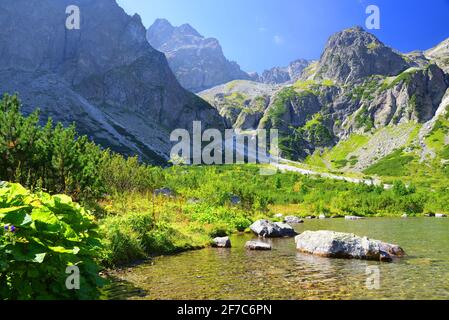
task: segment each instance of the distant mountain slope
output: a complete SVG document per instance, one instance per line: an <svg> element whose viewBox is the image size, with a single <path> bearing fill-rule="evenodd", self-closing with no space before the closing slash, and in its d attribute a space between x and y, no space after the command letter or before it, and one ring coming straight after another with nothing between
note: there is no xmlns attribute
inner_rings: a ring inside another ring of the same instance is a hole
<svg viewBox="0 0 449 320"><path fill-rule="evenodd" d="M326 168L334 170L348 166L361 171L400 148L414 148L423 154L430 155L434 154L425 137L440 123L439 118L446 109L449 84L449 76L444 70L445 63L449 58L447 41L424 54L420 52L402 54L386 46L373 35L357 26L337 33L331 36L319 61L311 64L303 70L299 80L277 86L275 90L267 94L266 103L262 109L259 104L252 103L255 99L244 95L248 88L235 86L231 93L226 85L209 90L214 93L214 99L205 93L200 93L227 118L235 128L245 129L256 126L260 129L279 128L281 138L280 143L284 158L303 160L312 157L311 162L323 163ZM334 154L325 150L332 150L336 145L346 151L352 148L352 152ZM246 122L240 119L246 114L257 115ZM353 141L357 143L352 147L346 145L344 141ZM234 110L226 115L222 110ZM445 133L447 137L445 141L449 145L449 134ZM333 161L339 161L339 165L334 165ZM321 159L321 153L327 157ZM424 131L419 132L422 125ZM237 97L241 102L239 106Z"/></svg>
<svg viewBox="0 0 449 320"><path fill-rule="evenodd" d="M313 61L302 59L298 59L289 64L289 66L285 67L275 67L271 69L263 71L262 75L254 74L252 80L268 84L283 84L294 81L298 80L302 74L303 70L307 68Z"/></svg>
<svg viewBox="0 0 449 320"><path fill-rule="evenodd" d="M185 24L178 27L173 27L166 19L157 19L147 32L147 39L150 44L158 50L165 53L171 68L182 86L190 91L197 92L238 79L249 80L250 76L245 72L241 70L238 64L227 60L217 39L211 38L205 38L189 25Z"/></svg>
<svg viewBox="0 0 449 320"><path fill-rule="evenodd" d="M163 54L152 48L146 40L146 31L138 15L129 16L112 0L1 0L0 5L0 93L11 93L18 92L23 101L25 113L37 107L42 108L44 117L49 116L66 124L75 122L82 133L90 136L105 147L130 154L136 154L149 161L165 161L170 149L169 133L175 128L189 128L194 120L202 120L204 126L223 128L222 119L210 105L181 87L171 71ZM81 11L81 30L66 30L66 7L70 5L78 5Z"/></svg>

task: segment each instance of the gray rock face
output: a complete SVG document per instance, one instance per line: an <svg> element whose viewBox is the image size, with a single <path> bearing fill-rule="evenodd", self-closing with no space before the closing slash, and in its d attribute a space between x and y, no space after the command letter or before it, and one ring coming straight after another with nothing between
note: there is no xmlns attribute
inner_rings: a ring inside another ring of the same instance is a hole
<svg viewBox="0 0 449 320"><path fill-rule="evenodd" d="M426 51L424 54L427 58L432 60L436 62L439 66L441 68L447 73L449 73L449 38L437 45L437 46Z"/></svg>
<svg viewBox="0 0 449 320"><path fill-rule="evenodd" d="M304 221L298 217L294 216L286 216L284 219L284 223L291 224L299 224L304 223Z"/></svg>
<svg viewBox="0 0 449 320"><path fill-rule="evenodd" d="M283 84L295 81L299 79L302 73L313 61L302 59L298 59L293 62L287 67L275 67L271 69L264 71L261 76L258 76L255 81L257 81L268 84Z"/></svg>
<svg viewBox="0 0 449 320"><path fill-rule="evenodd" d="M231 242L229 238L230 237L218 237L214 239L213 240L213 247L222 248L231 248Z"/></svg>
<svg viewBox="0 0 449 320"><path fill-rule="evenodd" d="M375 260L389 262L395 257L403 257L405 253L403 249L396 245L382 242L378 240L372 240L365 237L359 237L353 234L341 233L330 231L306 231L295 238L297 249L302 252L326 257L335 258L362 259L367 260Z"/></svg>
<svg viewBox="0 0 449 320"><path fill-rule="evenodd" d="M228 127L232 127L243 130L253 130L257 128L265 112L271 101L271 97L280 89L276 86L252 81L240 80L236 80L223 85L218 86L211 89L200 92L198 95L215 107L224 118Z"/></svg>
<svg viewBox="0 0 449 320"><path fill-rule="evenodd" d="M201 120L204 126L223 128L222 119L210 105L182 88L172 73L164 56L149 45L145 38L146 31L138 15L128 16L114 1L106 0L91 1L87 0L34 1L18 0L6 0L0 2L0 44L2 51L0 58L0 92L19 93L24 105L24 112L28 113L36 107L42 107L42 117L52 116L55 121L61 121L66 125L76 122L80 133L90 135L96 142L120 152L139 155L143 160L163 162L167 159L171 146L169 135L173 128L189 128L194 120ZM67 30L65 26L67 5L78 5L82 15L80 30Z"/></svg>
<svg viewBox="0 0 449 320"><path fill-rule="evenodd" d="M150 44L158 50L166 54L170 66L182 86L190 91L197 92L238 79L248 80L251 78L247 73L242 71L237 63L229 61L225 58L221 47L217 39L211 38L205 38L201 35L193 28L187 24L177 27L172 26L166 19L158 19L154 23L148 30L147 35L147 39Z"/></svg>
<svg viewBox="0 0 449 320"><path fill-rule="evenodd" d="M245 243L245 248L249 250L262 251L268 251L272 249L271 245L267 243L259 241L249 241Z"/></svg>
<svg viewBox="0 0 449 320"><path fill-rule="evenodd" d="M250 228L254 233L261 237L267 238L288 237L292 237L297 234L291 226L287 224L278 222L274 223L270 221L266 220L258 220L251 225Z"/></svg>
<svg viewBox="0 0 449 320"><path fill-rule="evenodd" d="M387 47L373 35L365 31L360 27L355 27L335 34L329 40L319 62L316 74L316 78L332 79L344 84L359 81L367 76L378 75L391 76L399 74L410 66L401 55L393 51L391 48Z"/></svg>

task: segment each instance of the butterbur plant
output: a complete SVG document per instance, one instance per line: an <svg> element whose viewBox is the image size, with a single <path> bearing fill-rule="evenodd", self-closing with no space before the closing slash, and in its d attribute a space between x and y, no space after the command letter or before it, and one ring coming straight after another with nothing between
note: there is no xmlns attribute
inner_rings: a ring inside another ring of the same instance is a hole
<svg viewBox="0 0 449 320"><path fill-rule="evenodd" d="M0 230L0 298L9 300L24 299L93 299L99 296L98 288L102 286L102 280L98 274L97 257L101 252L101 244L98 238L93 217L78 204L73 202L70 197L62 195L51 196L45 193L33 194L18 184L1 184L0 189L0 225L4 226ZM80 285L79 290L69 290L66 286L66 270L67 266L77 266L80 271Z"/></svg>

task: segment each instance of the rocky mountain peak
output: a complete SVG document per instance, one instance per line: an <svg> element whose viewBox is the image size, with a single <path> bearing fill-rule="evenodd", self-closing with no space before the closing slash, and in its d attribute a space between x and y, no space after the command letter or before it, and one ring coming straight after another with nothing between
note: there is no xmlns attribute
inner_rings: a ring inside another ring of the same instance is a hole
<svg viewBox="0 0 449 320"><path fill-rule="evenodd" d="M197 92L235 80L247 80L251 78L246 72L242 71L237 63L230 61L224 56L222 48L216 38L205 38L189 24L184 24L177 27L171 25L166 19L159 19L148 29L147 36L148 42L154 47L165 54L172 70L183 87L193 92Z"/></svg>
<svg viewBox="0 0 449 320"><path fill-rule="evenodd" d="M356 82L373 75L377 75L390 76L399 74L410 66L403 57L403 56L385 45L372 34L357 26L352 28L346 29L331 36L327 43L325 50L320 60L314 77L320 79L332 79L339 83L349 83Z"/></svg>

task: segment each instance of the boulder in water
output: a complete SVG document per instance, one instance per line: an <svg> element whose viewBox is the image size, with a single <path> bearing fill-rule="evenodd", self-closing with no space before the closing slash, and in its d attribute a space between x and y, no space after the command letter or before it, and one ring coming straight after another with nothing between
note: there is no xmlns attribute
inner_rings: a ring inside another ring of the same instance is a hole
<svg viewBox="0 0 449 320"><path fill-rule="evenodd" d="M230 237L218 237L214 239L213 240L213 247L222 248L231 248L231 242L229 238Z"/></svg>
<svg viewBox="0 0 449 320"><path fill-rule="evenodd" d="M405 253L403 249L396 245L387 243L377 240L372 240L365 237L360 237L353 234L335 232L331 231L306 231L295 238L297 250L303 252L330 258L341 258L356 259L373 260L389 262L395 257L403 257Z"/></svg>
<svg viewBox="0 0 449 320"><path fill-rule="evenodd" d="M297 224L304 223L304 221L298 217L296 216L286 216L284 219L284 223L291 224Z"/></svg>
<svg viewBox="0 0 449 320"><path fill-rule="evenodd" d="M352 216L345 216L345 219L348 220L360 220L364 219L364 217Z"/></svg>
<svg viewBox="0 0 449 320"><path fill-rule="evenodd" d="M249 250L267 251L272 249L271 245L267 243L259 241L248 241L247 243L246 241L245 248Z"/></svg>
<svg viewBox="0 0 449 320"><path fill-rule="evenodd" d="M292 237L298 235L291 226L287 224L278 222L274 223L270 221L266 220L258 220L251 225L250 228L254 233L261 237L269 238L284 237Z"/></svg>

